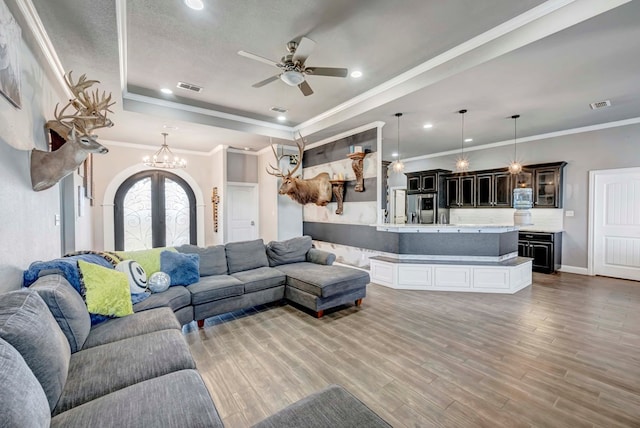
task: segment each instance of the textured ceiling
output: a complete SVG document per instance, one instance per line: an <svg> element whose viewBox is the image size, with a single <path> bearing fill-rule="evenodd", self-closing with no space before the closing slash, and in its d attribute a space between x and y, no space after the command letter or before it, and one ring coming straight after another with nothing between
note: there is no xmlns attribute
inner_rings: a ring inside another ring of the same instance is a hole
<svg viewBox="0 0 640 428"><path fill-rule="evenodd" d="M313 142L373 121L388 122L383 130L385 159L396 146L396 111L404 112L401 125L402 158L456 149L460 142L460 118L456 111L467 107L466 134L475 138L471 146L512 139L513 125L508 116L522 114L518 128L522 137L640 116L640 85L636 85L640 69L640 3L634 1L600 14L623 0L577 0L519 29L505 31L506 36L447 59L443 63L394 86L399 75L430 60L443 58L478 36L483 37L533 9L556 6L564 0L543 1L475 0L405 0L397 3L384 0L288 0L229 2L206 0L204 12L191 11L180 0L55 0L32 0L65 68L103 81L101 87L116 94L115 128L100 131L102 139L157 146L164 125L178 127L170 138L172 147L208 152L219 144L258 149L267 146L270 136L288 138L298 125ZM277 68L236 55L242 49L277 61L286 51L285 42L305 35L318 43L306 65L360 69L366 74L360 79L311 76L307 78L316 93L305 98L298 89L277 81L257 90L250 85L277 73ZM201 94L192 94L175 88L178 79L205 87ZM288 108L288 121L281 125L269 109L273 106ZM592 112L588 103L611 98L613 108ZM174 95L162 95L159 88L174 87ZM116 10L124 11L120 33ZM119 52L119 37L125 41L126 52ZM427 132L421 126L430 121L435 127ZM126 79L125 92L121 91L121 77ZM120 60L126 66L122 77Z"/></svg>

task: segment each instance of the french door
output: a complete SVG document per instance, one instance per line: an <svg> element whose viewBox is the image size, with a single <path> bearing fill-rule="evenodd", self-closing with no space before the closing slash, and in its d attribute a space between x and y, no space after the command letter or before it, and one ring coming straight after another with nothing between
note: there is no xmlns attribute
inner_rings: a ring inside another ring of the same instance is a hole
<svg viewBox="0 0 640 428"><path fill-rule="evenodd" d="M115 249L127 251L168 246L176 246L184 244L196 244L196 212L195 195L189 185L181 178L174 174L165 171L155 170L139 172L125 180L117 190L114 203Z"/></svg>

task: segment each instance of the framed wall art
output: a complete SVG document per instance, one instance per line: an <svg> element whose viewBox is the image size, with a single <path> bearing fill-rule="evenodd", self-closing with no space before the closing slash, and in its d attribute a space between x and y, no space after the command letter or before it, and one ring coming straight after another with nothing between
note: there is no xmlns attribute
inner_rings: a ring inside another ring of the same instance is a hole
<svg viewBox="0 0 640 428"><path fill-rule="evenodd" d="M0 93L12 104L17 108L21 108L20 77L19 52L21 41L21 29L8 8L4 0L0 0Z"/></svg>

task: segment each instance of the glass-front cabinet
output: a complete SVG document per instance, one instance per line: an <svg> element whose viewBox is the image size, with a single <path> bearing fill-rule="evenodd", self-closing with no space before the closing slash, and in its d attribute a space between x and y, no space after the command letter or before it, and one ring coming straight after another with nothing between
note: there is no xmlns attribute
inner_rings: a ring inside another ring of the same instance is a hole
<svg viewBox="0 0 640 428"><path fill-rule="evenodd" d="M447 207L453 208L460 207L475 207L475 197L476 175L466 175L464 176L457 176L447 177L445 181L446 185Z"/></svg>
<svg viewBox="0 0 640 428"><path fill-rule="evenodd" d="M556 208L560 206L560 168L547 168L545 169L537 169L535 172L535 187L534 191L535 195L534 203L536 207L543 207Z"/></svg>
<svg viewBox="0 0 640 428"><path fill-rule="evenodd" d="M477 191L476 198L476 206L481 207L511 207L512 196L511 175L509 172L496 172L494 173L478 173L476 176L476 187Z"/></svg>

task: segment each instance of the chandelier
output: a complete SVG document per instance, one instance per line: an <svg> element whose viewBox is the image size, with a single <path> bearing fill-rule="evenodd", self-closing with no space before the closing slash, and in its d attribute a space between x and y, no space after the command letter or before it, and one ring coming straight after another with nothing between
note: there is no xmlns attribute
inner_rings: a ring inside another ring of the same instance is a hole
<svg viewBox="0 0 640 428"><path fill-rule="evenodd" d="M514 154L513 159L509 166L509 172L512 174L519 174L522 170L522 165L519 161L517 157L517 120L521 115L514 115L510 117L514 120Z"/></svg>
<svg viewBox="0 0 640 428"><path fill-rule="evenodd" d="M144 165L149 167L170 169L185 168L187 164L185 159L175 156L168 146L166 142L167 133L160 133L164 136L164 141L159 150L152 156L144 156L143 161Z"/></svg>

